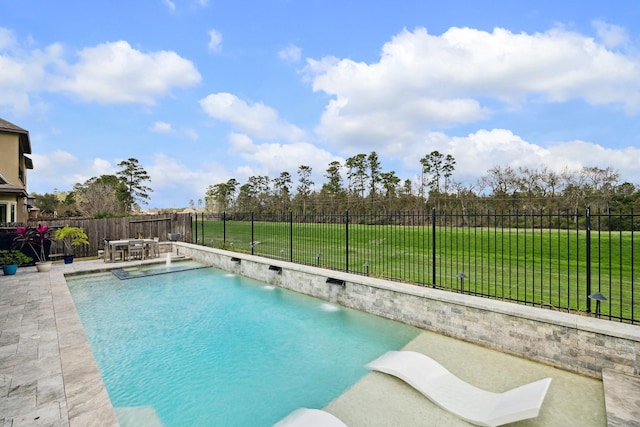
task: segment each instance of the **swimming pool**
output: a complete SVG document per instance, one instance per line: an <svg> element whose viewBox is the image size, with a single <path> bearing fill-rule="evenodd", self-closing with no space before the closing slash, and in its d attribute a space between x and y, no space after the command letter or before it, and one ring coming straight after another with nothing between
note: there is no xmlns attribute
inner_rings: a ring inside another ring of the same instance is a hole
<svg viewBox="0 0 640 427"><path fill-rule="evenodd" d="M401 348L418 334L418 329L369 314L333 305L327 302L208 267L194 270L122 280L109 273L67 278L69 287L102 376L118 416L137 414L148 422L155 414L164 426L186 426L237 425L269 426L300 406L321 408L341 394L368 372L363 365L388 350ZM129 422L120 418L124 427Z"/></svg>

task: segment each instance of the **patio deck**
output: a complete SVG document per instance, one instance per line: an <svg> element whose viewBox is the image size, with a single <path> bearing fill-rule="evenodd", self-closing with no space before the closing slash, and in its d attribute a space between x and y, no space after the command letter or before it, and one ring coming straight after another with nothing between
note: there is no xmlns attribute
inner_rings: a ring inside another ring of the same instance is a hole
<svg viewBox="0 0 640 427"><path fill-rule="evenodd" d="M98 370L64 278L64 274L110 269L115 266L98 260L54 265L50 273L37 273L35 267L20 268L15 276L0 276L0 426L115 426L119 424ZM418 350L448 364L457 375L481 387L498 391L528 382L532 378L550 376L554 378L539 418L515 424L523 426L562 425L599 426L640 426L639 378L608 371L604 373L604 382L574 374L425 331L408 345L407 349ZM422 425L463 426L468 424L443 411L407 385L396 379L379 373L371 373L327 406L327 410L338 416L350 426ZM118 267L158 261L156 260L119 263Z"/></svg>

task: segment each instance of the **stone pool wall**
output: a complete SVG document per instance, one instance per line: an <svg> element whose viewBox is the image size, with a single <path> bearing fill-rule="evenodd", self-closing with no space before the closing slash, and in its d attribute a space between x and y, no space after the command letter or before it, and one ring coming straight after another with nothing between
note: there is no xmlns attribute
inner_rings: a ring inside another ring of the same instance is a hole
<svg viewBox="0 0 640 427"><path fill-rule="evenodd" d="M640 327L576 314L572 314L499 301L430 288L383 280L265 258L182 243L175 243L178 252L195 260L235 273L363 311L371 313L528 359L596 378L602 378L602 369L611 369L632 375L640 375Z"/></svg>

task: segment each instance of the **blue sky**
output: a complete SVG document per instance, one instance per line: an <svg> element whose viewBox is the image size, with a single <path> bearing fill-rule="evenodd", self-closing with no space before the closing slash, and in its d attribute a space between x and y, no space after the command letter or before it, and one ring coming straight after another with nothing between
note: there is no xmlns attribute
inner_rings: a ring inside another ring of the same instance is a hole
<svg viewBox="0 0 640 427"><path fill-rule="evenodd" d="M591 166L618 170L621 182L640 184L640 3L635 0L603 1L388 1L278 0L232 1L198 0L84 1L0 0L0 117L30 131L34 164L28 183L30 192L66 191L93 176L116 173L120 161L134 156L150 174L153 192L148 207L186 207L191 200L203 199L207 187L235 178L242 184L252 175L275 177L287 170L295 181L299 165L310 165L317 190L325 181L324 174L330 162L376 150L384 171L395 171L398 177L418 182L420 159L435 149L456 159L455 181L470 187L493 166L547 168L559 172Z"/></svg>

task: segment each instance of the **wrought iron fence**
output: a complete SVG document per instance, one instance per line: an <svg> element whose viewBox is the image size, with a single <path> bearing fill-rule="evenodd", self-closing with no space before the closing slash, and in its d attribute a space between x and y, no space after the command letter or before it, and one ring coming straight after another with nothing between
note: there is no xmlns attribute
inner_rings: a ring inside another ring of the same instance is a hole
<svg viewBox="0 0 640 427"><path fill-rule="evenodd" d="M580 212L512 212L500 213L432 212L373 214L342 213L262 215L254 213L210 215L196 215L192 232L193 242L283 260L364 275L445 289L452 291L553 309L588 313L612 320L640 324L639 284L640 256L638 242L640 215L632 213L592 213L589 208Z"/></svg>

